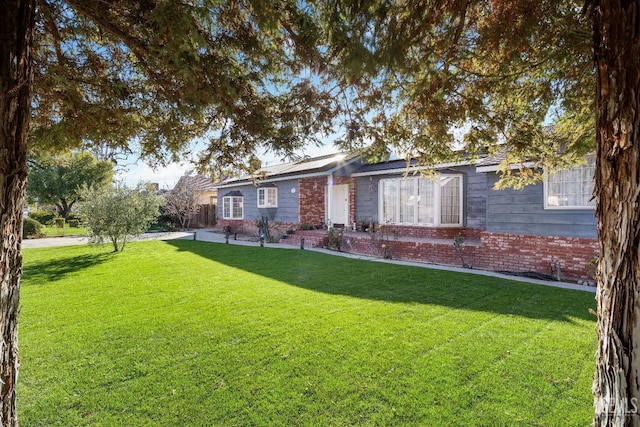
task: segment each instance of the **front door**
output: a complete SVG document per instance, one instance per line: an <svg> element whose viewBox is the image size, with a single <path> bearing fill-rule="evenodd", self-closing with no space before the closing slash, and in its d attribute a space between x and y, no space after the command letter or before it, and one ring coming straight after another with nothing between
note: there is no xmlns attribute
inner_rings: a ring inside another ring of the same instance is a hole
<svg viewBox="0 0 640 427"><path fill-rule="evenodd" d="M329 219L332 225L335 224L341 224L345 227L349 227L349 184L344 184L342 185L335 185L331 187L332 193L330 215Z"/></svg>

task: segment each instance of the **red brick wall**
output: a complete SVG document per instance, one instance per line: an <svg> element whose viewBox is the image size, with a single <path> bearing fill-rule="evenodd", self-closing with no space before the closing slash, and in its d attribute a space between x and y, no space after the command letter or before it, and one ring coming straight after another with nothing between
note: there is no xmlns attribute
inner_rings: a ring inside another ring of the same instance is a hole
<svg viewBox="0 0 640 427"><path fill-rule="evenodd" d="M255 225L255 221L245 220L238 220L218 219L216 225L216 229L224 230L225 227L230 227L231 233L249 234L253 234L257 233L257 229Z"/></svg>
<svg viewBox="0 0 640 427"><path fill-rule="evenodd" d="M236 233L244 235L251 235L258 236L258 230L255 223L255 220L231 220L219 219L215 228L222 231L224 227L229 226L232 233ZM278 237L275 235L278 231L281 233L285 233L288 228L296 229L299 224L269 221L269 227L273 237Z"/></svg>
<svg viewBox="0 0 640 427"><path fill-rule="evenodd" d="M308 178L299 180L299 216L301 224L309 224L316 225L325 222L326 217L325 206L325 199L326 195L325 190L327 183L327 176ZM355 220L355 201L356 197L355 184L355 179L350 177L334 177L334 185L338 185L349 184L349 196L350 202L349 211L350 223L344 225L350 227Z"/></svg>
<svg viewBox="0 0 640 427"><path fill-rule="evenodd" d="M325 210L325 189L327 182L327 177L314 177L314 178L299 179L299 218L301 224L309 224L316 225L324 222L326 217Z"/></svg>
<svg viewBox="0 0 640 427"><path fill-rule="evenodd" d="M394 259L414 260L415 261L462 267L462 262L453 245L453 239L446 239L426 241L396 240L391 237L385 240L373 239L366 233L348 233L348 237L351 244L351 249L353 252L375 256L384 256L385 251L382 247L382 243L386 245L386 248ZM466 264L471 264L475 250L477 246L476 242L463 245L463 254Z"/></svg>
<svg viewBox="0 0 640 427"><path fill-rule="evenodd" d="M552 262L559 263L561 278L571 280L592 279L592 268L588 265L598 252L598 244L596 239L588 238L555 237L494 233L482 232L481 237L481 250L476 252L475 261L479 267L494 270L519 271L533 271L546 274L552 274Z"/></svg>
<svg viewBox="0 0 640 427"><path fill-rule="evenodd" d="M345 237L349 240L350 246L346 246L344 251L380 257L384 255L383 242L390 250L393 258L445 265L462 267L462 260L454 245L454 236L467 234L462 245L462 255L466 264L476 269L516 272L534 272L552 276L552 262L559 264L561 280L575 281L593 278L593 271L589 263L596 255L598 248L596 239L555 237L491 233L476 229L455 229L456 233L450 236L452 230L431 229L434 238L417 238L410 235L411 228L395 227L399 232L399 239L394 239L392 234L387 234L386 240L381 240L380 233L372 240L370 233L346 232ZM313 232L297 232L293 241L299 243L299 238L306 237L306 246L320 246L325 232Z"/></svg>
<svg viewBox="0 0 640 427"><path fill-rule="evenodd" d="M456 236L461 236L466 239L479 240L480 234L483 230L478 228L454 227L436 227L414 226L406 226L384 225L387 227L398 230L401 236L405 237L429 239L452 239ZM379 228L378 224L375 228Z"/></svg>

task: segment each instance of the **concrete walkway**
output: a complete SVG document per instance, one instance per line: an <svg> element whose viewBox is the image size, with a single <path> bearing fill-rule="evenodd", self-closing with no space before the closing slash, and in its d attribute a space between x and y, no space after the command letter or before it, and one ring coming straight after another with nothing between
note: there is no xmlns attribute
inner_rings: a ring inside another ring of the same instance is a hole
<svg viewBox="0 0 640 427"><path fill-rule="evenodd" d="M520 282L595 293L596 288L566 282L548 281L518 276L503 274L491 271L461 268L410 261L381 259L382 258L336 251L320 248L305 247L305 250L324 253L332 255L375 262L387 263L449 271L493 277ZM199 229L188 232L173 232L147 233L133 240L160 240L185 239L226 244L225 234L209 229ZM23 240L22 248L37 248L76 245L89 243L86 237L60 237L58 238L30 239ZM259 242L243 238L234 239L231 235L227 244L251 246L259 246ZM300 247L281 243L264 243L265 247L295 250L300 250Z"/></svg>

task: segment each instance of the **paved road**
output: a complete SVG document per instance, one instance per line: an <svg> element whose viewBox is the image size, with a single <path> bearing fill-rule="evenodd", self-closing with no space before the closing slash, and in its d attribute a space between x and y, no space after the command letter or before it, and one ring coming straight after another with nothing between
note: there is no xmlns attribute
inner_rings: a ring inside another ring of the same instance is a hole
<svg viewBox="0 0 640 427"><path fill-rule="evenodd" d="M304 250L322 252L336 256L340 256L371 261L443 270L474 274L541 285L591 292L595 292L596 288L571 283L539 280L525 277L506 275L490 271L480 270L474 270L409 261L391 260L318 248L308 248ZM146 233L133 240L151 240L192 239L210 242L225 243L225 236L221 233L206 229L200 229L192 232L176 232ZM22 248L36 248L77 245L89 243L85 237L57 237L59 238L27 239L23 240ZM231 244L253 246L258 246L259 242L243 239L235 240L231 239L227 242ZM295 250L300 250L298 246L283 244L265 243L265 247L272 247Z"/></svg>

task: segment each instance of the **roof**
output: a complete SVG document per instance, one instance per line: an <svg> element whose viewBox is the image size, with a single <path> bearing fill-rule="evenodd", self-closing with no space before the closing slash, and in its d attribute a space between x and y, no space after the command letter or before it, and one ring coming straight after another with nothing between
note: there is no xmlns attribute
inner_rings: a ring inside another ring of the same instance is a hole
<svg viewBox="0 0 640 427"><path fill-rule="evenodd" d="M420 165L416 159L410 159L409 165L405 159L398 159L374 163L364 164L352 174L355 177L381 175L393 173L400 173L413 172L423 170L435 170L461 166L466 166L474 164L472 161L461 161L446 163L442 163L426 166L428 165Z"/></svg>
<svg viewBox="0 0 640 427"><path fill-rule="evenodd" d="M192 188L196 191L207 192L215 192L216 188L213 184L213 182L211 178L198 174L194 176L190 176L186 175L181 177L176 185L176 187L184 183Z"/></svg>
<svg viewBox="0 0 640 427"><path fill-rule="evenodd" d="M239 178L233 178L219 183L215 188L222 188L246 184L256 179L262 182L267 182L288 179L294 179L304 176L325 175L331 172L335 169L351 163L359 158L358 156L349 155L348 153L335 153L317 157L304 159L297 161L263 167L254 172L252 175L246 175Z"/></svg>
<svg viewBox="0 0 640 427"><path fill-rule="evenodd" d="M320 170L326 170L332 168L349 157L347 153L336 153L313 158L304 159L299 161L264 167L257 170L254 175L267 177L276 175L293 174L304 172L308 172Z"/></svg>
<svg viewBox="0 0 640 427"><path fill-rule="evenodd" d="M484 157L479 158L476 162L476 166L480 167L491 166L495 166L501 163L506 160L507 154L505 150L502 150L493 154L487 155Z"/></svg>

